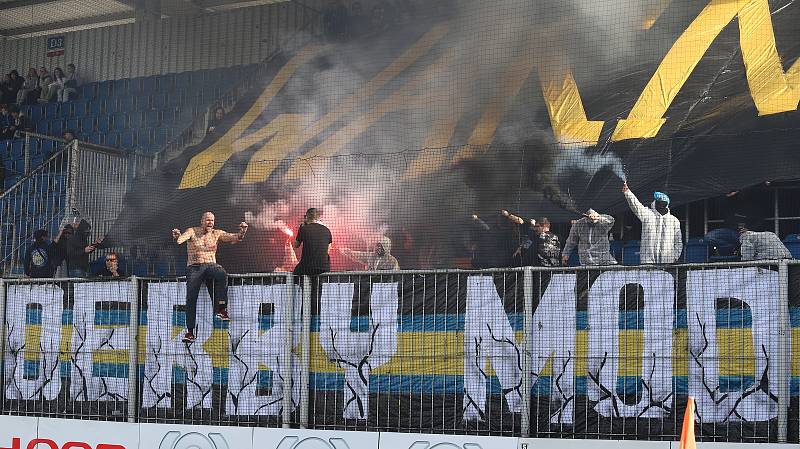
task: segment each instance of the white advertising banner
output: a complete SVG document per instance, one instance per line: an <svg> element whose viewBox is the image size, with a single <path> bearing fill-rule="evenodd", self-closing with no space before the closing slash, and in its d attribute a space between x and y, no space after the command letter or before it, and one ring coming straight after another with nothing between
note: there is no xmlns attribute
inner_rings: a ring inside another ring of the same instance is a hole
<svg viewBox="0 0 800 449"><path fill-rule="evenodd" d="M140 425L140 448L155 449L252 449L253 428L199 426L154 424L144 424Z"/></svg>
<svg viewBox="0 0 800 449"><path fill-rule="evenodd" d="M139 425L132 423L74 420L47 418L39 418L38 433L37 441L39 442L39 446L28 444L28 448L64 448L121 449L135 449L139 447Z"/></svg>
<svg viewBox="0 0 800 449"><path fill-rule="evenodd" d="M416 434L388 433L383 432L380 435L380 448L405 449L517 449L518 438L506 437L473 436L463 435L448 435Z"/></svg>
<svg viewBox="0 0 800 449"><path fill-rule="evenodd" d="M379 445L380 434L376 432L359 432L289 429L273 429L255 428L253 436L253 449L377 449Z"/></svg>
<svg viewBox="0 0 800 449"><path fill-rule="evenodd" d="M37 432L38 418L30 417L0 416L0 448L26 448L29 443L37 438Z"/></svg>

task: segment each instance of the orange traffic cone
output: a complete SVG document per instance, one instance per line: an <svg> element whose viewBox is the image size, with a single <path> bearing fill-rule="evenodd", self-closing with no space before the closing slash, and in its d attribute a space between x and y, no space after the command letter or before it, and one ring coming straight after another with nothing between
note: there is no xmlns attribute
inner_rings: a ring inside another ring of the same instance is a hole
<svg viewBox="0 0 800 449"><path fill-rule="evenodd" d="M697 448L696 444L694 426L694 414L695 406L693 397L689 395L683 422L682 430L679 449L695 449Z"/></svg>

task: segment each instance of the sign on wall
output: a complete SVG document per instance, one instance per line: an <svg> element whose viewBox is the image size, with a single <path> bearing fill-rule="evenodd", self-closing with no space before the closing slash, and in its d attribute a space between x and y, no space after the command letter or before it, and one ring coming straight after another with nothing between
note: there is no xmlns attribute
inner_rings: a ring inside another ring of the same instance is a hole
<svg viewBox="0 0 800 449"><path fill-rule="evenodd" d="M59 56L64 55L65 51L65 35L61 35L57 36L47 37L47 50L46 57L55 57Z"/></svg>

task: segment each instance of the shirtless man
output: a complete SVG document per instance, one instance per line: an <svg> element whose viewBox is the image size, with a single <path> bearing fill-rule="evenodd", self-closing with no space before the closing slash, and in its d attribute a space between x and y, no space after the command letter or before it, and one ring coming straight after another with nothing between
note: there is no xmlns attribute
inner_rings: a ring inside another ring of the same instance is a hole
<svg viewBox="0 0 800 449"><path fill-rule="evenodd" d="M227 274L223 267L216 263L216 253L218 241L235 244L243 240L248 227L246 222L239 223L239 233L229 233L218 229L214 229L215 217L212 212L205 212L202 216L200 226L189 228L183 233L178 229L172 229L172 237L179 245L187 241L187 276L186 321L187 331L183 338L184 343L193 343L196 339L194 332L196 321L196 308L199 291L204 282L212 298L212 304L216 299L216 317L224 321L228 321L227 306Z"/></svg>

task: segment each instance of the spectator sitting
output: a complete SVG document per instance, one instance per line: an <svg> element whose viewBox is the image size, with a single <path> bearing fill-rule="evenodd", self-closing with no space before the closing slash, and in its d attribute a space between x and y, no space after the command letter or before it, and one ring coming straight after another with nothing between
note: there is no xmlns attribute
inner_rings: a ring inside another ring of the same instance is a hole
<svg viewBox="0 0 800 449"><path fill-rule="evenodd" d="M18 105L29 104L36 95L39 87L39 77L35 68L30 67L21 89L18 93L16 102Z"/></svg>
<svg viewBox="0 0 800 449"><path fill-rule="evenodd" d="M0 139L9 139L13 138L14 134L14 118L9 112L9 107L4 103L0 105Z"/></svg>
<svg viewBox="0 0 800 449"><path fill-rule="evenodd" d="M740 223L738 227L741 245L741 261L767 260L793 259L792 255L777 235L772 232L756 232L750 231L745 223Z"/></svg>
<svg viewBox="0 0 800 449"><path fill-rule="evenodd" d="M53 78L50 74L45 67L41 66L39 70L39 95L38 102L48 102L52 100L56 91L49 87L53 82Z"/></svg>
<svg viewBox="0 0 800 449"><path fill-rule="evenodd" d="M13 81L11 79L10 75L6 74L0 82L0 104L7 105L16 102L16 94L17 90L15 90Z"/></svg>
<svg viewBox="0 0 800 449"><path fill-rule="evenodd" d="M53 71L53 80L48 87L49 91L48 96L48 101L56 100L60 100L63 89L66 81L66 77L60 67L56 67Z"/></svg>
<svg viewBox="0 0 800 449"><path fill-rule="evenodd" d="M373 247L371 251L355 251L345 247L341 248L340 252L350 259L365 265L367 270L400 270L399 264L396 258L390 254L391 248L391 240L385 236L381 236L379 240Z"/></svg>
<svg viewBox="0 0 800 449"><path fill-rule="evenodd" d="M207 129L207 134L211 134L214 133L220 122L224 119L225 115L225 110L221 107L217 107L214 112L214 116L210 119L208 128Z"/></svg>
<svg viewBox="0 0 800 449"><path fill-rule="evenodd" d="M104 268L97 272L96 276L103 277L108 277L119 278L126 277L126 273L119 268L119 258L116 252L109 252L105 257L105 264Z"/></svg>
<svg viewBox="0 0 800 449"><path fill-rule="evenodd" d="M11 110L11 116L15 119L12 127L14 132L14 138L24 138L24 133L33 131L33 126L31 121L25 114L20 111L19 106L15 105L10 108Z"/></svg>
<svg viewBox="0 0 800 449"><path fill-rule="evenodd" d="M42 228L34 232L34 243L27 249L24 261L24 271L27 276L34 278L48 278L53 277L55 269L52 251L52 244L48 238L49 236L47 231Z"/></svg>
<svg viewBox="0 0 800 449"><path fill-rule="evenodd" d="M61 102L67 102L78 97L78 88L81 83L74 64L70 63L67 67L67 73L62 88L58 93L58 100Z"/></svg>

